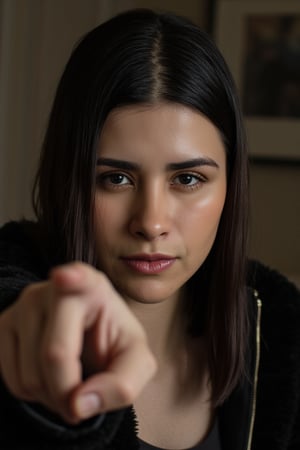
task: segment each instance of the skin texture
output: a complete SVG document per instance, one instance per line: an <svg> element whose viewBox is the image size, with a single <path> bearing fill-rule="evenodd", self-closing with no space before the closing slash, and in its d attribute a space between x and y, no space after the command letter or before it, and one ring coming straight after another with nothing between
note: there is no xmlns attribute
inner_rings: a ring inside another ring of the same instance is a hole
<svg viewBox="0 0 300 450"><path fill-rule="evenodd" d="M95 222L95 229L100 268L105 272L121 294L129 302L155 303L177 298L181 288L202 264L211 249L217 230L226 195L226 165L225 150L217 129L204 116L182 105L161 104L152 107L133 106L122 108L111 113L104 127L99 143L98 186L95 204L96 215ZM141 274L124 263L123 258L137 254L151 254L162 253L176 259L171 267L159 274ZM100 163L105 158L133 163L138 168L131 170L123 170ZM184 169L176 170L168 167L173 163L181 163L203 157L208 163Z"/></svg>
<svg viewBox="0 0 300 450"><path fill-rule="evenodd" d="M24 400L38 402L60 415L65 421L74 424L97 413L122 407L130 404L153 375L156 369L156 363L148 345L145 333L141 325L112 286L105 275L82 263L73 263L53 269L48 281L31 285L24 289L16 303L0 315L0 373L12 394ZM90 375L86 381L82 382L82 370Z"/></svg>
<svg viewBox="0 0 300 450"><path fill-rule="evenodd" d="M184 285L204 261L214 242L226 195L226 160L224 146L217 130L204 116L184 106L163 103L150 106L142 105L119 108L109 115L99 140L95 205L95 236L98 259L98 269L78 262L55 268L45 282L30 285L21 293L18 300L0 316L0 374L12 394L21 399L38 402L54 411L70 423L77 423L96 414L134 403L141 423L142 436L153 435L143 423L143 417L150 417L156 406L149 410L149 399L160 399L161 405L172 405L173 416L166 406L162 408L162 417L156 425L158 436L156 443L173 446L174 440L183 448L201 439L208 430L211 416L209 411L205 346L203 342L192 342L186 336L180 304L185 298ZM189 430L189 413L193 418L201 405L203 412L203 429L199 431L198 422ZM178 429L178 437L174 431L160 439L159 424L164 425L165 417L170 417L169 430ZM180 441L183 429L191 442ZM83 382L82 373L87 375ZM180 423L182 416L186 422Z"/></svg>
<svg viewBox="0 0 300 450"><path fill-rule="evenodd" d="M113 111L107 120L100 139L98 151L97 190L95 201L95 230L99 267L104 271L140 322L147 334L149 344L157 363L157 372L133 402L139 423L139 437L153 445L165 448L190 448L202 440L210 429L214 415L210 402L210 386L205 343L204 339L191 339L186 333L182 304L185 300L185 283L201 265L207 256L214 242L226 195L226 159L224 146L218 131L211 122L194 110L177 104L162 103L154 106L131 106ZM149 272L147 264L156 254L166 255L173 263L164 270ZM139 258L138 265L127 264L127 257ZM140 270L140 263L145 265L146 270ZM187 162L198 160L197 164Z"/></svg>

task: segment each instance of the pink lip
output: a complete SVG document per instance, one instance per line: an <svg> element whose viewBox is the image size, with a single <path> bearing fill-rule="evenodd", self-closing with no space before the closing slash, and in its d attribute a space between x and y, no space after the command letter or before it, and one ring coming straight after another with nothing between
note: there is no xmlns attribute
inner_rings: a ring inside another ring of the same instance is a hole
<svg viewBox="0 0 300 450"><path fill-rule="evenodd" d="M169 268L175 262L176 258L168 255L158 254L138 254L127 257L122 258L126 265L127 265L132 269L137 272L151 275L160 273Z"/></svg>

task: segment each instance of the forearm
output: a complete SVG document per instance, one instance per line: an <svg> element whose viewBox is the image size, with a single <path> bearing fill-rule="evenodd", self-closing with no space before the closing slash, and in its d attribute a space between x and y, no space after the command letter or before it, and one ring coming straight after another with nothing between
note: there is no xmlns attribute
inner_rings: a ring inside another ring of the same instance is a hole
<svg viewBox="0 0 300 450"><path fill-rule="evenodd" d="M126 410L121 410L93 418L83 422L76 426L71 426L65 423L55 415L42 407L20 401L10 394L0 379L0 446L1 450L54 450L95 450L102 450L110 448L109 444L113 439L121 424Z"/></svg>

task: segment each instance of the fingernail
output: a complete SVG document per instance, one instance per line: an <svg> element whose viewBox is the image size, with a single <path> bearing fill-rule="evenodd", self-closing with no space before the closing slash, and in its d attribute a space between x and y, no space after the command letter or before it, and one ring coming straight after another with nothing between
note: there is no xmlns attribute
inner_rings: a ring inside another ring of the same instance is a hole
<svg viewBox="0 0 300 450"><path fill-rule="evenodd" d="M88 393L79 397L77 401L77 410L81 418L88 418L98 413L101 406L101 401L99 396L95 393Z"/></svg>

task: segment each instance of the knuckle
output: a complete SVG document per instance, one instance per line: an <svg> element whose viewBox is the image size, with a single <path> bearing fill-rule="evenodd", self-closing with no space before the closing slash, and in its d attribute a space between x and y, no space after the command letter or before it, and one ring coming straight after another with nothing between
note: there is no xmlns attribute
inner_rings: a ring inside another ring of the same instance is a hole
<svg viewBox="0 0 300 450"><path fill-rule="evenodd" d="M23 289L21 293L21 295L25 297L31 296L36 293L37 288L36 284L27 284Z"/></svg>
<svg viewBox="0 0 300 450"><path fill-rule="evenodd" d="M66 267L68 267L76 271L76 272L79 276L84 278L84 279L88 278L91 274L95 272L95 269L91 266L90 265L80 261L73 261L75 262L68 263Z"/></svg>
<svg viewBox="0 0 300 450"><path fill-rule="evenodd" d="M74 262L69 263L64 267L69 268L70 268L75 271L82 276L86 275L86 274L88 271L88 265L82 262L78 261L74 261Z"/></svg>
<svg viewBox="0 0 300 450"><path fill-rule="evenodd" d="M59 366L63 364L68 359L68 355L66 350L64 346L57 344L53 344L43 349L42 350L42 359L46 362L44 363L49 364L52 366Z"/></svg>
<svg viewBox="0 0 300 450"><path fill-rule="evenodd" d="M103 292L103 289L108 290L106 289L110 290L111 288L111 284L106 274L100 271L95 271L94 276L96 278L94 278L97 289L97 290L101 289L100 290L99 292Z"/></svg>
<svg viewBox="0 0 300 450"><path fill-rule="evenodd" d="M41 304L41 299L47 298L47 289L48 287L46 282L36 283L30 284L24 287L19 296L18 301L15 305L15 309L19 310L20 315L25 314L30 314L35 311L37 307Z"/></svg>
<svg viewBox="0 0 300 450"><path fill-rule="evenodd" d="M22 297L26 298L30 297L30 298L34 297L34 298L39 295L44 286L44 283L32 283L25 286L22 291L21 294Z"/></svg>

